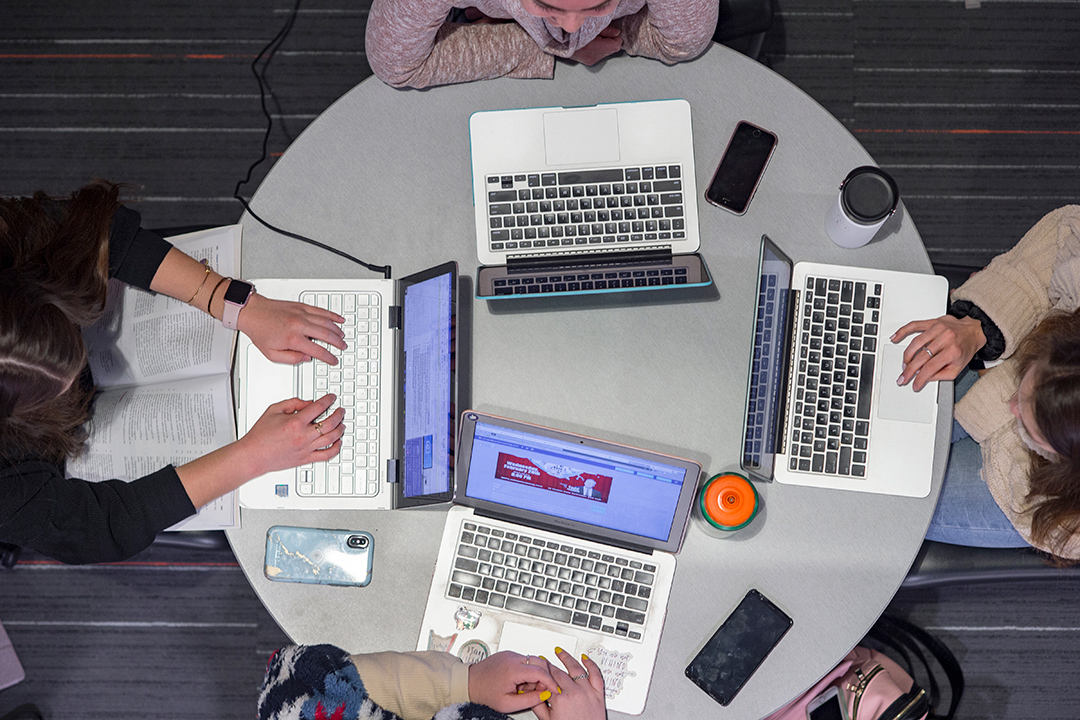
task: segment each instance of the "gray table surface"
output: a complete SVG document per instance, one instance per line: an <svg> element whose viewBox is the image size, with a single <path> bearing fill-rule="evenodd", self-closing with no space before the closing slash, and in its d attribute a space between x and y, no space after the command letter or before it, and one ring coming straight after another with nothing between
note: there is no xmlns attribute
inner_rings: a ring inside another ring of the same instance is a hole
<svg viewBox="0 0 1080 720"><path fill-rule="evenodd" d="M618 57L594 68L559 63L554 80L497 80L418 91L397 91L372 78L356 86L313 122L278 161L254 197L253 209L271 222L345 249L373 263L392 264L396 278L453 258L470 284L476 265L467 118L477 110L685 97L692 107L698 189L703 191L737 122L744 119L776 132L779 144L746 215L740 217L700 201L701 251L715 277L715 288L663 293L641 292L584 298L464 303L461 341L466 402L478 409L696 459L709 475L738 468L760 235L765 232L796 259L924 272L932 269L914 224L901 207L870 245L853 251L837 247L825 236L824 218L842 180L853 167L874 162L853 136L814 100L771 70L720 45L693 62L670 67L646 59ZM645 718L760 718L808 688L858 642L892 598L921 544L938 495L948 449L951 385L943 383L933 491L925 500L758 483L765 509L751 526L727 539L713 539L693 522L682 548ZM227 534L255 591L281 626L297 643L331 642L354 652L415 649L444 518L441 509L373 512L242 511L243 528ZM708 637L752 586L792 615L794 626L728 708L722 708L685 678L682 670ZM373 579L367 588L319 588L266 581L262 573L265 530L276 523L369 530L376 537ZM372 277L365 269L267 230L244 215L244 277Z"/></svg>

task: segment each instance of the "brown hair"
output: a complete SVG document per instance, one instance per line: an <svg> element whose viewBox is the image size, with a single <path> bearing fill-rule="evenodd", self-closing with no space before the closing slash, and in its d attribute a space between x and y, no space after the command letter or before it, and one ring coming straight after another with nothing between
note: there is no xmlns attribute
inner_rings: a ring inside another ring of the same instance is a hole
<svg viewBox="0 0 1080 720"><path fill-rule="evenodd" d="M1032 509L1032 539L1038 544L1051 549L1059 566L1069 563L1060 557L1066 545L1080 530L1080 311L1053 313L1042 321L1020 344L1017 351L1019 380L1029 371L1034 372L1034 389L1030 397L1033 417L1041 433L1060 459L1052 462L1031 451L1029 501L1039 501Z"/></svg>
<svg viewBox="0 0 1080 720"><path fill-rule="evenodd" d="M75 191L69 198L53 198L40 191L31 198L0 198L0 452L12 459L31 457L58 462L79 452L86 435L83 429L93 390L77 381L86 360L86 351L78 326L94 323L104 308L108 275L108 242L111 219L119 204L119 187L101 181Z"/></svg>

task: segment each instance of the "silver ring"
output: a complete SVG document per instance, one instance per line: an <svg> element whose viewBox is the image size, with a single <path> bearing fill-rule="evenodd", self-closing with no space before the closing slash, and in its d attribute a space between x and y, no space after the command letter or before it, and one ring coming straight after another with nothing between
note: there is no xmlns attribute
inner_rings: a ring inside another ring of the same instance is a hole
<svg viewBox="0 0 1080 720"><path fill-rule="evenodd" d="M930 355L931 358L934 357L934 353L927 347L923 346L922 350L926 352Z"/></svg>
<svg viewBox="0 0 1080 720"><path fill-rule="evenodd" d="M588 674L587 673L583 673L583 674L576 676L571 677L571 679L575 681L587 678Z"/></svg>
<svg viewBox="0 0 1080 720"><path fill-rule="evenodd" d="M530 663L530 655L527 655L524 664L529 665Z"/></svg>

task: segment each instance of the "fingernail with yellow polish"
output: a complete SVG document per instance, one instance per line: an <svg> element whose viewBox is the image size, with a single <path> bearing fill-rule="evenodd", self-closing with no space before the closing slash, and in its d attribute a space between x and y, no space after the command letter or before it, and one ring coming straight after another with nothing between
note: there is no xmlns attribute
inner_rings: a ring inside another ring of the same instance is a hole
<svg viewBox="0 0 1080 720"><path fill-rule="evenodd" d="M562 653L565 652L561 647L557 646L556 646L554 650L557 655Z"/></svg>
<svg viewBox="0 0 1080 720"><path fill-rule="evenodd" d="M582 653L581 657L582 661L586 661L589 659L587 655L583 653Z"/></svg>
<svg viewBox="0 0 1080 720"><path fill-rule="evenodd" d="M552 695L550 691L545 690L539 696L541 701L544 702L548 701Z"/></svg>

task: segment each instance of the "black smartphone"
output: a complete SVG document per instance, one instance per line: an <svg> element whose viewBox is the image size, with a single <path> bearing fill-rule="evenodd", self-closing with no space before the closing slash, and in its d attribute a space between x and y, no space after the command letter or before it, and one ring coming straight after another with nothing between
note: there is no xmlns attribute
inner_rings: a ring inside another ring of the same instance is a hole
<svg viewBox="0 0 1080 720"><path fill-rule="evenodd" d="M705 194L706 200L710 203L738 214L745 212L777 143L776 135L742 120L737 126Z"/></svg>
<svg viewBox="0 0 1080 720"><path fill-rule="evenodd" d="M792 625L792 619L756 589L751 589L739 604L685 669L686 676L722 706L727 706Z"/></svg>

